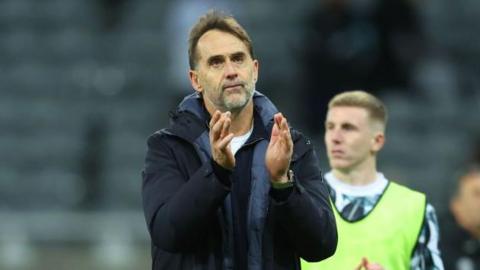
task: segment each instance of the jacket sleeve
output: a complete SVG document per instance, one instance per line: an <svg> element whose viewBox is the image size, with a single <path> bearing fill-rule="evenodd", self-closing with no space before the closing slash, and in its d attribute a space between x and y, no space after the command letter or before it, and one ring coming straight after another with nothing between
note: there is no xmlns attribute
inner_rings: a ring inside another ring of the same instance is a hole
<svg viewBox="0 0 480 270"><path fill-rule="evenodd" d="M142 189L143 205L146 221L153 244L169 252L187 252L198 248L210 225L218 219L216 213L231 189L219 181L213 170L211 163L207 162L191 173L187 173L187 168L195 168L196 164L180 164L177 159L179 155L174 155L179 151L186 151L181 156L192 163L201 164L192 148L175 141L176 145L172 146L173 139L167 135L156 133L148 139L145 166L142 174L143 180Z"/></svg>
<svg viewBox="0 0 480 270"><path fill-rule="evenodd" d="M293 190L285 201L277 201L272 198L272 204L275 208L277 225L283 229L299 256L308 261L319 261L332 256L335 252L337 244L337 232L335 220L329 200L328 190L325 183L322 178L318 164L316 155L309 141L302 138L299 142L295 142L295 148L307 148L302 154L295 150L291 167L294 172L295 178L295 184Z"/></svg>
<svg viewBox="0 0 480 270"><path fill-rule="evenodd" d="M443 270L444 268L438 244L439 240L439 229L438 220L434 208L431 204L427 203L425 211L424 221L411 258L411 262L410 266L412 270L422 270L426 269L437 270Z"/></svg>

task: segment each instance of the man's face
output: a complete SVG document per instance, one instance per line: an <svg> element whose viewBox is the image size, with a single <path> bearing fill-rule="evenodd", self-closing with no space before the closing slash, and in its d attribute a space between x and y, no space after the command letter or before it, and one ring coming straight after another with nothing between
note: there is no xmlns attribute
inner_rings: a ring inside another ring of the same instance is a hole
<svg viewBox="0 0 480 270"><path fill-rule="evenodd" d="M252 59L245 44L239 39L233 35L228 33L216 30L209 30L199 40L197 46L198 59L196 69L190 71L190 77L193 87L198 91L203 93L204 101L207 108L210 111L217 109L221 111L240 111L250 102L253 93L258 74L258 62Z"/></svg>
<svg viewBox="0 0 480 270"><path fill-rule="evenodd" d="M454 203L455 212L457 212L457 218L461 218L463 220L461 222L470 227L475 227L480 230L480 173L476 173L472 173L466 176L461 180L460 185L458 196L455 198Z"/></svg>
<svg viewBox="0 0 480 270"><path fill-rule="evenodd" d="M355 169L370 161L375 158L375 154L380 150L383 145L383 132L374 128L366 109L358 107L342 106L336 106L328 110L325 126L325 142L330 165L331 169L347 172Z"/></svg>

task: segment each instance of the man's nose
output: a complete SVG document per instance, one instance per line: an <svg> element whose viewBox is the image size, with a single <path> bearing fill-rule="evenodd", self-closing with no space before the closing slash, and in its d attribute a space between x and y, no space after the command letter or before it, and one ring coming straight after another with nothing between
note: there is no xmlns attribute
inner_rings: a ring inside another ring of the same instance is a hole
<svg viewBox="0 0 480 270"><path fill-rule="evenodd" d="M237 77L238 75L237 70L235 66L231 61L227 61L225 64L225 77L229 79L233 79Z"/></svg>
<svg viewBox="0 0 480 270"><path fill-rule="evenodd" d="M340 131L338 130L332 130L331 133L331 139L333 143L338 144L342 142L343 138L343 137Z"/></svg>

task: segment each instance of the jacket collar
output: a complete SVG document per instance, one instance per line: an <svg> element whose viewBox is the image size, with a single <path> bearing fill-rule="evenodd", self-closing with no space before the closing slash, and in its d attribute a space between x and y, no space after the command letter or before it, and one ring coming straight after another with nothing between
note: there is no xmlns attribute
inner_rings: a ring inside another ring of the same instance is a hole
<svg viewBox="0 0 480 270"><path fill-rule="evenodd" d="M210 119L210 115L204 106L203 100L201 95L196 92L187 96L186 96L178 106L175 112L171 113L169 132L191 142L195 141L208 127L208 123ZM265 129L269 136L273 125L273 117L278 111L274 104L264 95L256 90L253 95L254 111L258 115L262 125Z"/></svg>

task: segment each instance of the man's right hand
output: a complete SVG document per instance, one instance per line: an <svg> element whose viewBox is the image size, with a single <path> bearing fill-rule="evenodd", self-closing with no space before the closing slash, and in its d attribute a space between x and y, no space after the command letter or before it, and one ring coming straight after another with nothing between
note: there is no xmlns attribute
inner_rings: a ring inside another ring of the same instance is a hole
<svg viewBox="0 0 480 270"><path fill-rule="evenodd" d="M212 156L213 160L219 165L228 170L233 170L235 166L235 159L230 149L230 143L234 136L234 134L230 132L230 127L231 123L230 112L221 113L220 111L216 110L211 119L209 124L210 130L209 134Z"/></svg>

